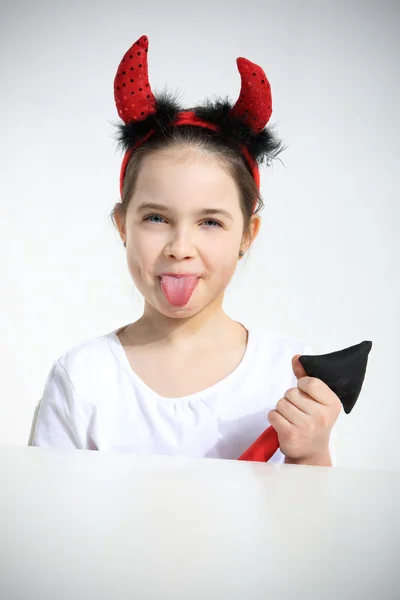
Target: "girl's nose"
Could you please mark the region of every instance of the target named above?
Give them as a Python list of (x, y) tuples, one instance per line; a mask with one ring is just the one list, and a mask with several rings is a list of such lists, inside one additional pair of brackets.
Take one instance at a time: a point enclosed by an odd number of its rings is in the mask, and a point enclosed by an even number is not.
[(165, 247), (165, 255), (171, 257), (181, 260), (189, 257), (193, 257), (195, 253), (195, 247), (190, 235), (188, 231), (176, 231), (168, 242)]

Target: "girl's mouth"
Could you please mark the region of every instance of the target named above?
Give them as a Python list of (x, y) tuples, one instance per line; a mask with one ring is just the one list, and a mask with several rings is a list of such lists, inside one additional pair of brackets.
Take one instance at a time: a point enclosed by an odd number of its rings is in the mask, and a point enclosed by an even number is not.
[(177, 307), (183, 307), (188, 303), (192, 295), (198, 284), (199, 279), (199, 275), (179, 274), (165, 274), (160, 277), (160, 286), (163, 293), (170, 305)]

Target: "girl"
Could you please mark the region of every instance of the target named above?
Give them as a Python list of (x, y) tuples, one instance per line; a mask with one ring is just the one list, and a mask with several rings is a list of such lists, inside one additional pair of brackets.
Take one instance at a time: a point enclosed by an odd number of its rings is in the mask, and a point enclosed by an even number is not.
[(303, 341), (261, 329), (249, 329), (229, 317), (223, 310), (224, 293), (240, 261), (259, 233), (261, 204), (258, 163), (275, 158), (283, 147), (266, 126), (272, 112), (269, 82), (261, 68), (244, 59), (237, 59), (243, 85), (237, 104), (219, 101), (183, 111), (175, 100), (165, 95), (156, 99), (151, 90), (147, 70), (148, 39), (143, 35), (123, 56), (114, 83), (116, 106), (122, 121), (119, 138), (125, 150), (120, 176), (121, 202), (115, 206), (112, 215), (126, 249), (129, 274), (146, 301), (142, 317), (135, 322), (72, 348), (54, 363), (46, 383), (32, 439), (32, 445), (58, 447), (237, 459), (271, 423), (277, 432), (280, 447), (270, 461), (330, 466), (330, 432), (342, 408), (339, 398), (321, 380), (307, 376), (297, 357), (310, 351)]

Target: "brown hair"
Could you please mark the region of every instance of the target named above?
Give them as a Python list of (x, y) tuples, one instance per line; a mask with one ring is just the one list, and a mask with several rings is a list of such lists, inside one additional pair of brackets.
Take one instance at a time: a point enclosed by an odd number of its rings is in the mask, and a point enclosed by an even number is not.
[[(184, 125), (176, 127), (161, 133), (155, 133), (133, 153), (128, 165), (123, 186), (121, 202), (114, 207), (111, 217), (115, 226), (115, 215), (118, 210), (120, 215), (125, 216), (131, 199), (133, 195), (135, 186), (143, 159), (150, 153), (178, 146), (190, 146), (214, 156), (233, 178), (239, 190), (241, 207), (244, 220), (244, 234), (249, 233), (249, 227), (252, 214), (259, 213), (264, 206), (262, 198), (248, 167), (245, 159), (238, 148), (233, 148), (217, 133), (201, 127)], [(252, 210), (257, 199), (256, 211)]]

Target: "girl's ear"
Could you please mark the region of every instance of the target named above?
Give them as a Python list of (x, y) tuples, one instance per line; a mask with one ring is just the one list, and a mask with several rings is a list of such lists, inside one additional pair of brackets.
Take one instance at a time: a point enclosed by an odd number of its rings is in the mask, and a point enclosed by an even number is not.
[(261, 217), (258, 215), (252, 215), (248, 229), (245, 233), (243, 239), (241, 249), (245, 252), (247, 252), (255, 240), (259, 232), (261, 224)]
[(125, 214), (124, 216), (122, 209), (121, 211), (122, 206), (122, 203), (117, 203), (114, 208), (113, 214), (115, 223), (116, 223), (120, 236), (123, 242), (125, 242), (126, 237), (125, 218)]

